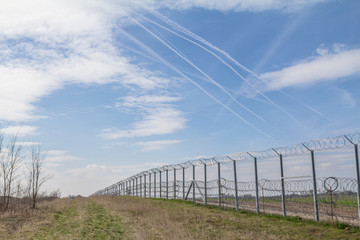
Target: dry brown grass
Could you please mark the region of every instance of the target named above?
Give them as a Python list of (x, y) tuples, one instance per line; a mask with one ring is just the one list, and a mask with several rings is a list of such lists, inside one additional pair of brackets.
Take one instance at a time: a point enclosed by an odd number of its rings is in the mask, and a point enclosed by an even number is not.
[[(33, 215), (20, 226), (13, 230), (9, 230), (9, 225), (14, 225), (17, 219), (13, 219), (13, 223), (7, 225), (4, 220), (0, 218), (0, 239), (93, 239), (89, 233), (103, 222), (94, 222), (90, 227), (89, 219), (101, 217), (100, 221), (109, 221), (104, 226), (104, 234), (95, 239), (185, 239), (193, 240), (210, 239), (342, 239), (360, 239), (360, 232), (352, 228), (341, 229), (332, 225), (328, 226), (307, 221), (293, 221), (279, 217), (263, 216), (247, 213), (220, 210), (215, 207), (198, 206), (180, 201), (171, 201), (130, 197), (97, 196), (89, 198), (77, 198), (72, 201), (68, 199), (62, 199), (41, 203)], [(89, 205), (102, 206), (101, 212), (89, 213)], [(111, 238), (111, 231), (118, 231), (119, 227), (123, 232), (119, 238)], [(62, 214), (59, 220), (55, 217), (60, 213)]]
[(360, 233), (349, 230), (340, 229), (333, 226), (329, 227), (319, 224), (298, 221), (294, 222), (284, 219), (259, 216), (252, 214), (233, 212), (193, 205), (179, 201), (169, 201), (150, 199), (143, 199), (131, 197), (120, 197), (100, 196), (91, 198), (98, 203), (108, 207), (123, 218), (131, 231), (132, 239), (224, 239), (360, 239)]

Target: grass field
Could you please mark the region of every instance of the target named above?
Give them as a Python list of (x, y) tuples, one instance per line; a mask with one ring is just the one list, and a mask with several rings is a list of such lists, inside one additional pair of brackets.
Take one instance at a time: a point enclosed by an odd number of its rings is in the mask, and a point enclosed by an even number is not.
[(74, 200), (60, 199), (41, 204), (38, 209), (26, 214), (3, 214), (0, 218), (0, 239), (103, 239), (214, 239), (360, 239), (360, 232), (357, 228), (337, 223), (316, 223), (312, 221), (295, 218), (265, 215), (265, 216), (244, 212), (238, 212), (231, 210), (220, 210), (214, 206), (205, 206), (194, 203), (176, 200), (143, 199), (132, 197), (124, 197), (98, 196), (100, 197), (83, 198), (79, 197)]

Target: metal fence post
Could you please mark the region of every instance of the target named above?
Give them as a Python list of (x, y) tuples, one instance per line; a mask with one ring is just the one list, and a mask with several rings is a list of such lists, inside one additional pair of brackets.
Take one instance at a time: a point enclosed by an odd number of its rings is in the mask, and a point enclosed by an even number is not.
[(356, 171), (357, 183), (357, 197), (358, 213), (358, 217), (359, 223), (360, 225), (360, 178), (359, 163), (358, 146), (358, 144), (356, 144), (352, 141), (345, 135), (344, 137), (352, 144), (353, 144), (354, 148), (355, 160)]
[(205, 196), (204, 200), (204, 204), (207, 205), (207, 166), (208, 165), (204, 164), (204, 192)]
[(185, 200), (185, 169), (186, 168), (182, 167), (183, 182), (182, 181), (183, 187), (183, 200)]
[(142, 177), (140, 174), (140, 197), (142, 197)]
[(218, 168), (218, 203), (220, 209), (221, 207), (221, 177), (220, 166), (220, 162), (217, 162)]
[(173, 168), (174, 174), (174, 185), (173, 183), (174, 190), (174, 194), (173, 198), (176, 199), (176, 170), (177, 169)]
[(125, 195), (127, 195), (128, 191), (128, 180), (125, 180)]
[(132, 185), (131, 183), (132, 187), (132, 196), (135, 196), (135, 180), (132, 176), (131, 182), (132, 180)]
[(154, 198), (156, 198), (156, 172), (154, 172)]
[(135, 178), (132, 179), (133, 185), (132, 183), (133, 189), (132, 197), (133, 196), (135, 196)]
[(132, 177), (131, 181), (132, 179), (132, 196), (135, 196), (135, 178)]
[(358, 148), (358, 144), (354, 144), (355, 155), (356, 169), (357, 180), (358, 190), (357, 198), (358, 200), (358, 213), (359, 223), (360, 221), (360, 180), (359, 165), (359, 161)]
[(138, 197), (139, 196), (138, 191), (138, 176), (135, 177), (136, 181), (136, 196)]
[(166, 199), (168, 199), (168, 169), (166, 169)]
[(144, 174), (144, 198), (148, 197), (147, 196), (147, 192), (146, 179), (146, 174)]
[(317, 189), (316, 178), (316, 174), (314, 158), (314, 152), (315, 151), (311, 150), (311, 156), (312, 168), (313, 182), (314, 200), (315, 218), (316, 221), (319, 221), (319, 215), (318, 204)]
[(236, 209), (237, 211), (239, 207), (238, 202), (238, 190), (237, 175), (236, 162), (237, 161), (233, 160), (233, 164), (234, 176), (234, 182), (235, 186), (234, 184), (235, 190), (235, 199)]
[(285, 190), (284, 179), (283, 162), (282, 154), (279, 155), (280, 161), (281, 178), (281, 182), (282, 198), (282, 202), (283, 216), (286, 216), (286, 203)]
[(149, 189), (148, 187), (149, 191), (149, 198), (151, 198), (151, 173), (149, 173)]
[(281, 178), (280, 176), (281, 184), (281, 188), (282, 204), (283, 216), (286, 216), (286, 203), (285, 190), (284, 179), (283, 162), (283, 155), (279, 153), (273, 148), (272, 150), (279, 156), (280, 164), (280, 172)]
[(193, 193), (192, 200), (194, 203), (195, 199), (195, 165), (191, 165), (193, 166), (193, 183), (194, 181), (193, 188)]
[(129, 179), (126, 179), (126, 195), (129, 195), (129, 190), (130, 186)]
[(128, 180), (126, 180), (125, 193), (126, 196), (128, 193)]
[(129, 179), (128, 182), (128, 189), (129, 187), (128, 191), (128, 195), (131, 196), (131, 186), (132, 188), (131, 183), (131, 179)]
[(161, 199), (162, 197), (162, 173), (160, 169), (159, 174), (159, 180), (160, 186), (159, 193)]
[(309, 152), (310, 150), (311, 156), (312, 173), (313, 181), (313, 191), (314, 207), (315, 217), (315, 221), (319, 221), (319, 215), (318, 202), (317, 191), (316, 174), (315, 166), (314, 155), (314, 151), (309, 148), (304, 144), (302, 144)]
[(257, 159), (258, 158), (254, 157), (254, 165), (255, 175), (256, 191), (256, 208), (258, 214), (259, 212), (259, 194), (258, 179), (257, 161)]
[(254, 162), (255, 181), (255, 186), (256, 202), (256, 211), (259, 215), (260, 210), (259, 212), (259, 193), (258, 182), (258, 178), (257, 161), (257, 157), (255, 157), (249, 153), (246, 154), (250, 155), (253, 158)]

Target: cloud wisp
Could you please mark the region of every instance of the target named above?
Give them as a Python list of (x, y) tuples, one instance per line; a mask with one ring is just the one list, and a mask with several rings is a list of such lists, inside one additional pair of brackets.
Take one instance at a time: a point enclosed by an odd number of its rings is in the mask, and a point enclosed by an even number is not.
[(151, 151), (162, 150), (166, 148), (171, 145), (176, 144), (181, 142), (181, 140), (160, 140), (156, 141), (148, 141), (136, 142), (135, 145), (138, 146), (142, 147), (141, 151)]
[(327, 54), (311, 59), (307, 59), (301, 62), (277, 71), (264, 73), (258, 77), (266, 84), (266, 90), (271, 91), (291, 87), (304, 87), (325, 81), (330, 81), (360, 74), (360, 49), (354, 49), (331, 54)]
[(100, 135), (102, 137), (109, 140), (114, 139), (125, 138), (142, 137), (146, 137), (156, 135), (161, 135), (170, 134), (181, 129), (185, 128), (186, 119), (181, 111), (171, 108), (163, 108), (159, 107), (154, 109), (147, 109), (143, 119), (139, 121), (132, 124), (131, 128), (127, 130), (111, 129), (104, 129)]
[(11, 126), (3, 128), (0, 129), (0, 132), (5, 134), (14, 136), (16, 135), (20, 137), (31, 136), (37, 134), (38, 127), (27, 125), (19, 125), (17, 126)]
[[(215, 1), (179, 1), (175, 2), (170, 0), (165, 1), (149, 0), (138, 2), (120, 2), (82, 1), (54, 1), (48, 2), (38, 0), (32, 3), (20, 0), (15, 0), (11, 2), (2, 2), (0, 10), (0, 74), (2, 78), (0, 85), (0, 119), (7, 121), (22, 122), (47, 117), (37, 112), (36, 103), (55, 91), (65, 88), (68, 84), (85, 85), (102, 85), (112, 83), (120, 84), (125, 87), (135, 87), (146, 91), (164, 87), (169, 83), (169, 79), (135, 64), (128, 58), (124, 56), (114, 44), (113, 39), (113, 30), (115, 25), (121, 24), (129, 25), (128, 17), (134, 11), (151, 11), (163, 8), (170, 8), (174, 10), (182, 10), (198, 7), (222, 11), (255, 11), (299, 9), (322, 1), (319, 0), (309, 1), (305, 4), (301, 1), (279, 1), (259, 2), (245, 0), (229, 1), (219, 4)], [(135, 127), (145, 124), (151, 117), (153, 111), (149, 111), (148, 118), (144, 118), (144, 122), (134, 123)], [(168, 110), (169, 115), (180, 117), (181, 113)], [(133, 130), (124, 135), (138, 135)], [(179, 129), (182, 127), (180, 123), (175, 129)]]
[(154, 94), (156, 95), (136, 95), (124, 97), (119, 99), (120, 101), (115, 104), (115, 107), (121, 111), (126, 110), (135, 111), (143, 116), (142, 120), (132, 123), (129, 129), (124, 130), (122, 129), (105, 129), (99, 134), (102, 138), (110, 140), (122, 138), (129, 138), (146, 137), (156, 135), (163, 135), (170, 134), (185, 128), (187, 119), (181, 111), (177, 110), (173, 104), (181, 100), (181, 97), (175, 96)]
[(98, 1), (58, 1), (30, 3), (26, 1), (1, 2), (0, 15), (0, 74), (3, 78), (0, 82), (0, 120), (18, 122), (38, 119), (44, 117), (38, 114), (35, 104), (43, 98), (70, 84), (83, 85), (100, 85), (115, 83), (125, 87), (134, 87), (145, 90), (160, 88), (169, 83), (167, 79), (158, 74), (132, 63), (130, 59), (122, 55), (120, 50), (114, 45), (112, 31), (117, 19), (127, 18), (123, 7), (113, 3), (102, 3)]
[(57, 166), (61, 166), (63, 162), (72, 161), (78, 161), (82, 159), (80, 158), (75, 156), (69, 155), (68, 151), (58, 150), (51, 150), (43, 153), (46, 154), (46, 159), (45, 164), (57, 164)]

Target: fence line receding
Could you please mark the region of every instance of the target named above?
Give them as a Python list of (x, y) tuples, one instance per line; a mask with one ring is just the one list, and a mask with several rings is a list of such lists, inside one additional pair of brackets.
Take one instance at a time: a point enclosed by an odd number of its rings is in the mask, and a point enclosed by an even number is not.
[[(221, 207), (232, 207), (262, 213), (281, 214), (285, 216), (298, 216), (304, 218), (312, 218), (316, 221), (323, 220), (334, 220), (346, 222), (355, 225), (360, 225), (360, 180), (358, 146), (360, 142), (360, 132), (350, 134), (314, 140), (298, 144), (292, 147), (285, 147), (273, 148), (262, 151), (243, 152), (208, 158), (203, 158), (176, 164), (166, 165), (141, 172), (98, 191), (91, 195), (128, 195), (141, 197), (192, 200), (206, 204), (215, 204)], [(338, 170), (347, 173), (351, 172), (351, 176), (337, 176)]]

